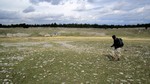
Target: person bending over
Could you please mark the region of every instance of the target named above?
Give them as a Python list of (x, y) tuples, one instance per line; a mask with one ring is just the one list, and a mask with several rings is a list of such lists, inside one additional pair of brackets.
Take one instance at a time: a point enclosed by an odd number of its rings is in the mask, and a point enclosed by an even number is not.
[(114, 60), (119, 61), (120, 59), (121, 53), (121, 49), (124, 45), (123, 40), (121, 38), (117, 38), (116, 35), (113, 35), (112, 38), (114, 42), (112, 46), (110, 47), (114, 47), (113, 56)]

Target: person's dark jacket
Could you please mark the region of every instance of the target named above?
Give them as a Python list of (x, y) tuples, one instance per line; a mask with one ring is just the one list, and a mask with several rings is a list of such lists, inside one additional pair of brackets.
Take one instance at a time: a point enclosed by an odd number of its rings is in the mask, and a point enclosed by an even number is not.
[(120, 47), (119, 44), (119, 40), (120, 39), (116, 38), (112, 40), (114, 40), (114, 41), (113, 45), (110, 47), (114, 47), (116, 49)]

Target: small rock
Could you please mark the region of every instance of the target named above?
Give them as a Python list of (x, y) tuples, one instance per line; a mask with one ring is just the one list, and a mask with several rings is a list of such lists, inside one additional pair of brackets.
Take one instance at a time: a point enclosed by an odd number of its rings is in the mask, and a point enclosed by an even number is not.
[(123, 72), (119, 72), (119, 74), (123, 75), (124, 73)]
[(81, 72), (85, 72), (83, 69)]

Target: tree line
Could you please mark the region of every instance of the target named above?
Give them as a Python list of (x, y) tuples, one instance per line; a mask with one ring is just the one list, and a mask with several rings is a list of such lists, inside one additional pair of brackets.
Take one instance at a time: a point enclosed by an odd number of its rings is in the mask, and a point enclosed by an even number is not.
[(31, 24), (21, 23), (19, 24), (12, 24), (8, 25), (4, 24), (0, 24), (0, 28), (12, 28), (21, 27), (25, 28), (34, 27), (58, 27), (73, 28), (102, 28), (106, 29), (111, 28), (109, 29), (114, 28), (133, 28), (142, 27), (143, 28), (144, 26), (145, 29), (149, 29), (147, 28), (150, 27), (150, 23), (143, 24), (129, 25), (114, 25), (100, 24), (102, 25), (98, 24), (85, 24), (87, 23), (83, 24), (72, 23), (68, 24), (59, 24), (55, 23), (47, 24)]

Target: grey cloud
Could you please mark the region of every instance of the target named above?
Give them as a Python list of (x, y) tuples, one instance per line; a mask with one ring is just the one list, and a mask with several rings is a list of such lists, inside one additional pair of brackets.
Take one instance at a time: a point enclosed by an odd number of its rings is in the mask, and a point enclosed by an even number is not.
[(55, 15), (51, 14), (44, 14), (38, 13), (40, 14), (32, 14), (32, 16), (28, 17), (28, 19), (33, 20), (35, 22), (36, 21), (40, 21), (38, 22), (45, 21), (43, 22), (48, 21), (60, 20), (62, 16), (63, 17), (65, 15), (61, 14), (53, 14)]
[(30, 6), (28, 7), (24, 10), (22, 11), (25, 13), (34, 12), (35, 11), (34, 7)]
[(20, 13), (16, 11), (12, 11), (0, 10), (0, 23), (7, 24), (20, 23), (21, 23), (21, 14)]
[(15, 11), (12, 11), (0, 10), (0, 20), (3, 19), (19, 19), (21, 17), (19, 13)]
[(115, 3), (110, 3), (110, 7), (109, 5), (105, 5), (93, 8), (89, 10), (86, 11), (92, 12), (94, 15), (98, 15), (97, 17), (98, 23), (119, 24), (130, 24), (145, 23), (149, 23), (150, 21), (150, 16), (149, 18), (150, 10), (150, 6), (147, 4), (150, 4), (150, 1), (148, 0), (142, 1), (136, 0), (128, 1), (130, 0), (126, 1), (128, 0), (122, 0), (124, 1), (114, 2)]
[(30, 0), (31, 3), (36, 4), (40, 3), (41, 2), (46, 2), (50, 3), (54, 5), (56, 5), (60, 4), (63, 0)]
[(128, 13), (120, 14), (113, 14), (103, 15), (105, 16), (98, 18), (103, 21), (108, 21), (112, 23), (113, 24), (130, 24), (145, 23), (149, 23), (150, 21), (150, 17), (145, 17), (148, 16), (149, 13), (146, 11), (142, 13), (135, 12), (129, 11)]
[[(65, 23), (69, 22), (74, 23), (79, 23), (83, 22), (90, 23), (109, 24), (125, 24), (138, 23), (142, 22), (149, 23), (150, 21), (150, 15), (149, 17), (150, 12), (150, 8), (149, 3), (150, 5), (150, 0), (78, 0), (77, 2), (74, 0), (30, 0), (31, 6), (28, 7), (22, 11), (24, 13), (20, 13), (16, 11), (12, 11), (0, 10), (0, 23), (8, 22), (12, 23), (17, 22), (19, 23), (23, 20), (28, 23), (45, 23), (56, 22)], [(40, 8), (40, 4), (38, 4), (42, 2), (46, 2), (51, 4), (48, 5), (59, 5), (61, 4), (62, 6), (55, 6), (58, 10), (58, 11), (62, 11), (62, 8), (57, 8), (58, 7), (63, 7), (63, 3), (72, 6), (71, 1), (72, 3), (76, 3), (78, 4), (75, 9), (69, 10), (70, 16), (68, 13), (65, 17), (65, 14), (67, 13), (61, 12), (55, 12), (40, 11), (41, 9)], [(80, 19), (75, 17), (76, 15), (75, 14), (77, 14), (80, 18), (81, 15), (81, 18), (86, 18), (83, 16), (87, 16), (87, 19), (85, 20), (80, 20)], [(51, 7), (47, 8), (45, 8), (51, 10)], [(40, 10), (39, 11), (35, 11), (35, 8), (37, 10), (40, 9)], [(87, 4), (91, 6), (89, 8), (87, 5)], [(93, 19), (89, 18), (91, 17), (95, 18)], [(43, 5), (42, 8), (44, 8), (45, 7)], [(76, 13), (74, 14), (71, 13)]]
[(112, 8), (112, 9), (121, 10), (128, 10), (126, 11), (130, 10), (134, 10), (133, 9), (147, 5), (149, 5), (150, 4), (150, 0), (143, 0), (145, 1), (141, 0), (86, 0), (90, 3), (91, 3), (96, 6), (100, 6), (107, 7), (111, 5), (113, 5)]
[(60, 3), (62, 1), (60, 0), (51, 0), (51, 3), (54, 5), (56, 5)]
[[(148, 0), (143, 0), (145, 1), (141, 0), (128, 0), (123, 2), (127, 3), (125, 4), (122, 3), (122, 5), (120, 5), (119, 9), (128, 10), (126, 11), (132, 10), (137, 8), (142, 7), (146, 5), (149, 5), (150, 3), (150, 1)], [(119, 2), (118, 5), (120, 4)]]
[[(114, 0), (86, 0), (90, 3), (95, 4), (104, 4), (114, 2)], [(120, 0), (118, 0), (118, 1), (119, 1)]]
[(42, 0), (31, 0), (29, 1), (33, 4), (36, 4), (40, 2)]
[(32, 20), (32, 22), (42, 24), (54, 23), (55, 22), (60, 23), (64, 23), (68, 21), (64, 20), (63, 16), (65, 15), (59, 14), (57, 15), (48, 15), (36, 17), (34, 17), (30, 20)]
[(88, 2), (93, 3), (94, 3), (94, 0), (87, 0)]

